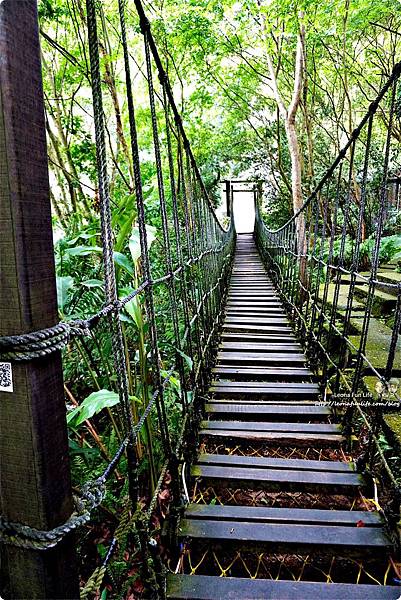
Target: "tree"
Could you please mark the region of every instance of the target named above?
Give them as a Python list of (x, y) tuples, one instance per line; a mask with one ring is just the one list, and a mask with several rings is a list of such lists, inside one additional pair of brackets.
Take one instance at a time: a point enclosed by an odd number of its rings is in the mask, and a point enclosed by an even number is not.
[[(304, 201), (302, 189), (302, 162), (300, 145), (296, 125), (296, 116), (300, 106), (305, 76), (305, 27), (303, 23), (304, 13), (299, 14), (299, 30), (297, 38), (294, 79), (292, 97), (289, 105), (285, 106), (283, 98), (280, 92), (277, 77), (278, 65), (275, 69), (269, 49), (269, 33), (266, 21), (266, 17), (262, 3), (258, 0), (258, 4), (261, 9), (261, 20), (265, 42), (265, 54), (273, 96), (277, 104), (279, 113), (284, 122), (291, 162), (291, 186), (294, 216), (298, 214), (296, 220), (298, 253), (302, 256), (306, 254), (305, 215), (301, 211)], [(306, 266), (305, 260), (301, 259), (300, 270), (300, 278), (305, 286)]]

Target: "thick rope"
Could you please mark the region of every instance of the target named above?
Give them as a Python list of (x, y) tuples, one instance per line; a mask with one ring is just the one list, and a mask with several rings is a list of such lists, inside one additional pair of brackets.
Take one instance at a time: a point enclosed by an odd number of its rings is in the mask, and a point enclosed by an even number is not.
[(12, 545), (20, 548), (38, 550), (46, 550), (55, 546), (67, 535), (90, 520), (92, 510), (101, 503), (105, 495), (105, 480), (103, 476), (98, 479), (83, 486), (80, 496), (74, 496), (76, 509), (66, 522), (50, 530), (39, 530), (20, 523), (9, 521), (3, 516), (0, 516), (0, 542), (8, 545)]
[(90, 327), (88, 321), (74, 321), (72, 322), (62, 322), (52, 327), (29, 333), (10, 336), (4, 336), (0, 338), (0, 360), (21, 361), (27, 361), (47, 356), (55, 352), (63, 349), (69, 342), (72, 337), (86, 335), (90, 335)]

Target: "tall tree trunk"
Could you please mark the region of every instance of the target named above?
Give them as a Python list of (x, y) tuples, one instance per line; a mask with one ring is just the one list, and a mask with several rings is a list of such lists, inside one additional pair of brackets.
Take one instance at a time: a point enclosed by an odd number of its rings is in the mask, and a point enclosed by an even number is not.
[[(304, 201), (302, 191), (302, 176), (301, 155), (294, 117), (285, 121), (285, 126), (291, 162), (291, 180), (293, 207), (294, 215), (298, 213), (302, 207)], [(297, 249), (300, 260), (300, 275), (301, 283), (306, 287), (307, 280), (306, 277), (306, 256), (307, 250), (306, 229), (305, 216), (304, 212), (300, 212), (296, 219), (297, 243)]]
[[(284, 122), (291, 162), (291, 180), (293, 211), (296, 215), (303, 205), (302, 182), (302, 161), (298, 136), (296, 126), (296, 115), (301, 102), (302, 94), (305, 78), (305, 30), (303, 22), (303, 13), (300, 13), (300, 27), (297, 40), (293, 91), (291, 101), (288, 107), (285, 106), (278, 84), (278, 72), (274, 67), (272, 58), (269, 51), (269, 37), (265, 14), (261, 10), (261, 18), (263, 33), (266, 39), (265, 54), (273, 95), (278, 107), (279, 113)], [(304, 296), (304, 289), (308, 289), (307, 266), (307, 246), (305, 216), (304, 212), (300, 212), (296, 219), (296, 231), (297, 251), (299, 259), (299, 275), (301, 286), (301, 300)], [(259, 6), (262, 7), (261, 0), (258, 0)]]

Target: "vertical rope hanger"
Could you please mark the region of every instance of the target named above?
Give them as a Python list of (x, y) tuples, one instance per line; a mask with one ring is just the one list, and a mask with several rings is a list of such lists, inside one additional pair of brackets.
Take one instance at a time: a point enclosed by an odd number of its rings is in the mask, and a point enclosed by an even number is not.
[(108, 315), (112, 344), (114, 364), (116, 369), (118, 390), (124, 418), (123, 423), (128, 436), (127, 449), (130, 497), (133, 504), (137, 503), (138, 496), (137, 463), (134, 447), (134, 428), (129, 395), (128, 380), (123, 338), (119, 315), (117, 291), (113, 253), (113, 235), (111, 223), (110, 193), (107, 169), (107, 162), (104, 117), (101, 84), (99, 57), (99, 42), (97, 29), (95, 0), (86, 0), (90, 63), (96, 149), (97, 170), (99, 191), (104, 272), (104, 279), (106, 302), (115, 306), (114, 310)]
[(164, 402), (164, 395), (160, 371), (158, 349), (157, 330), (155, 320), (154, 305), (147, 236), (145, 221), (145, 214), (138, 143), (133, 98), (125, 20), (125, 0), (119, 0), (119, 10), (126, 81), (126, 88), (131, 144), (131, 152), (133, 163), (136, 198), (138, 214), (138, 221), (143, 267), (145, 278), (149, 283), (145, 292), (147, 312), (150, 326), (152, 362), (154, 369), (155, 384), (158, 392), (156, 404), (160, 426), (163, 446), (167, 456), (171, 454), (171, 448)]
[[(356, 129), (301, 209), (305, 211), (316, 202), (318, 194), (338, 173), (328, 257), (322, 257), (321, 250), (325, 241), (326, 215), (311, 214), (316, 229), (322, 227), (320, 257), (316, 257), (316, 248), (307, 254), (310, 261), (322, 262), (327, 270), (322, 299), (318, 289), (319, 276), (315, 285), (315, 317), (308, 320), (297, 302), (300, 283), (293, 274), (296, 255), (292, 248), (295, 235), (294, 226), (296, 215), (283, 226), (275, 231), (270, 231), (257, 213), (256, 224), (256, 236), (277, 283), (281, 274), (280, 268), (286, 268), (287, 278), (293, 281), (293, 285), (284, 287), (281, 291), (287, 304), (309, 332), (310, 340), (323, 362), (323, 381), (327, 382), (329, 370), (336, 376), (331, 378), (334, 392), (346, 390), (353, 404), (346, 412), (345, 424), (348, 428), (347, 433), (351, 433), (351, 425), (360, 425), (353, 418), (356, 411), (367, 433), (361, 439), (364, 459), (357, 464), (369, 464), (371, 469), (375, 469), (379, 477), (385, 475), (397, 505), (395, 522), (399, 517), (399, 483), (379, 439), (383, 409), (380, 403), (371, 411), (365, 411), (364, 404), (358, 400), (360, 391), (364, 391), (362, 379), (364, 372), (375, 376), (386, 389), (393, 372), (401, 321), (401, 286), (393, 283), (380, 283), (391, 289), (392, 293), (397, 289), (397, 301), (395, 311), (395, 322), (388, 348), (386, 365), (384, 369), (373, 360), (370, 352), (366, 350), (375, 289), (378, 284), (378, 270), (380, 259), (380, 246), (384, 230), (387, 199), (387, 185), (390, 162), (392, 130), (397, 83), (401, 73), (401, 64), (399, 62)], [(369, 154), (371, 150), (372, 124), (381, 102), (388, 113), (385, 136), (377, 221), (374, 225), (375, 240), (371, 258), (371, 272), (368, 278), (358, 273), (361, 251), (363, 222), (366, 212), (369, 177)], [(357, 277), (369, 288), (363, 312), (359, 321), (361, 325), (359, 340), (351, 333), (354, 289)], [(357, 213), (352, 211), (351, 198), (353, 191), (353, 169), (361, 169), (361, 194)], [(338, 261), (334, 261), (334, 242), (340, 208), (343, 214), (339, 239)], [(340, 303), (341, 284), (346, 282), (344, 276), (350, 276), (350, 283), (344, 312)], [(346, 244), (350, 231), (355, 237), (352, 260), (349, 268)], [(282, 262), (281, 244), (285, 245), (289, 260)], [(386, 502), (387, 521), (393, 516), (390, 502)], [(346, 180), (342, 181), (342, 168), (348, 161)], [(348, 377), (347, 367), (354, 367), (352, 379)], [(346, 359), (353, 355), (357, 358), (353, 365)], [(334, 293), (328, 300), (329, 284)], [(362, 146), (363, 154), (357, 151), (357, 144)], [(330, 282), (330, 275), (335, 275), (335, 282)], [(340, 200), (341, 195), (345, 197), (342, 207)], [(309, 291), (313, 295), (313, 284)], [(352, 220), (356, 218), (356, 228)], [(401, 399), (396, 393), (394, 398)]]
[[(125, 17), (126, 0), (118, 0), (125, 71), (128, 113), (143, 270), (145, 280), (134, 294), (144, 293), (149, 333), (154, 391), (152, 398), (137, 424), (133, 427), (129, 399), (125, 355), (119, 313), (124, 301), (118, 301), (113, 258), (113, 233), (111, 227), (110, 192), (107, 177), (107, 162), (98, 48), (99, 44), (96, 25), (96, 0), (87, 0), (87, 9), (94, 108), (104, 258), (106, 298), (111, 311), (110, 318), (114, 357), (121, 400), (128, 399), (124, 404), (124, 419), (128, 424), (129, 442), (127, 448), (129, 467), (131, 499), (135, 502), (138, 498), (137, 464), (132, 442), (141, 429), (155, 401), (165, 461), (149, 509), (143, 519), (134, 511), (132, 517), (143, 559), (145, 579), (152, 597), (157, 597), (157, 573), (158, 556), (150, 551), (151, 535), (150, 528), (152, 512), (155, 508), (167, 468), (174, 479), (171, 485), (175, 504), (180, 502), (180, 482), (176, 475), (178, 467), (178, 451), (182, 457), (195, 438), (197, 415), (193, 405), (186, 410), (189, 388), (192, 392), (191, 403), (197, 395), (197, 391), (205, 382), (204, 374), (211, 354), (210, 349), (221, 318), (225, 281), (233, 251), (234, 230), (232, 225), (225, 231), (218, 221), (208, 197), (176, 107), (168, 79), (162, 67), (150, 29), (139, 0), (135, 2), (139, 14), (144, 41), (150, 106), (164, 244), (167, 275), (153, 282), (152, 278), (145, 219), (145, 209), (131, 79)], [(185, 419), (191, 434), (185, 439), (183, 426), (176, 452), (172, 450), (163, 393), (170, 377), (163, 374), (162, 381), (154, 296), (154, 285), (166, 284), (168, 288), (175, 342), (178, 350), (189, 354), (194, 366), (190, 370), (190, 382), (187, 381), (182, 356), (178, 353), (175, 365), (179, 372), (183, 394)], [(174, 271), (172, 258), (161, 149), (159, 139), (152, 69), (153, 60), (156, 65), (162, 86), (168, 146), (167, 151), (172, 203), (172, 223), (175, 235), (178, 266)], [(177, 199), (169, 119), (169, 108), (172, 109), (181, 158), (178, 168), (181, 188)], [(119, 542), (116, 532), (101, 568), (108, 564)], [(179, 317), (179, 301), (184, 315), (185, 331), (181, 337)], [(180, 279), (181, 297), (178, 301), (175, 289), (175, 279)], [(193, 274), (195, 290), (191, 280)], [(204, 268), (211, 265), (210, 271)]]
[(372, 255), (371, 274), (369, 282), (369, 288), (365, 313), (361, 336), (361, 341), (358, 353), (353, 384), (353, 393), (355, 393), (360, 379), (363, 361), (366, 345), (375, 288), (375, 284), (379, 263), (380, 246), (383, 230), (386, 206), (387, 192), (387, 180), (389, 164), (391, 141), (391, 132), (394, 114), (397, 85), (397, 79), (392, 84), (390, 107), (383, 169), (383, 173), (380, 191), (380, 200), (378, 220), (376, 228), (376, 232), (375, 243)]
[[(161, 82), (163, 90), (163, 102), (166, 131), (167, 150), (170, 184), (170, 190), (172, 202), (173, 220), (176, 242), (178, 264), (183, 265), (183, 255), (180, 232), (178, 209), (175, 175), (172, 150), (171, 135), (169, 123), (169, 105), (167, 100), (166, 85), (165, 79), (161, 78)], [(180, 278), (180, 290), (182, 299), (185, 328), (189, 329), (189, 318), (188, 297), (185, 282), (185, 272)], [(179, 354), (178, 358), (180, 371), (183, 372), (184, 367), (183, 363), (181, 339), (178, 326), (174, 323), (174, 327), (176, 338), (177, 349)], [(193, 363), (194, 357), (191, 340), (189, 338), (187, 351)], [(185, 378), (183, 374), (184, 390), (184, 394), (186, 405), (188, 405), (188, 399)], [(190, 373), (191, 382), (193, 385), (193, 369)], [(176, 288), (173, 286), (174, 294)], [(179, 131), (176, 135), (179, 136)]]

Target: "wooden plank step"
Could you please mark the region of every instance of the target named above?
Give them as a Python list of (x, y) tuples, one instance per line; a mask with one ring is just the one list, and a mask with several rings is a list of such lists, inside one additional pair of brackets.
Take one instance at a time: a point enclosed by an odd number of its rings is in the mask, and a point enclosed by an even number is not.
[(273, 310), (269, 308), (268, 309), (256, 310), (249, 310), (245, 312), (240, 310), (226, 310), (226, 318), (247, 316), (253, 319), (262, 319), (267, 320), (281, 318), (286, 316), (284, 312), (281, 309)]
[(225, 322), (224, 323), (234, 325), (240, 324), (245, 325), (257, 325), (261, 326), (276, 325), (288, 325), (288, 319), (283, 317), (273, 317), (269, 318), (263, 317), (264, 318), (248, 317), (230, 317), (226, 317)]
[(205, 412), (214, 417), (229, 419), (253, 419), (257, 417), (272, 420), (290, 420), (305, 421), (322, 420), (326, 419), (331, 415), (331, 411), (327, 406), (305, 405), (292, 404), (288, 405), (259, 402), (254, 403), (249, 401), (240, 403), (234, 401), (220, 402), (210, 402), (205, 405)]
[(248, 286), (247, 284), (242, 288), (234, 289), (230, 288), (228, 291), (228, 296), (236, 295), (237, 296), (242, 296), (259, 297), (265, 295), (273, 296), (276, 295), (274, 288), (265, 286), (263, 286), (259, 289), (255, 289)]
[(282, 306), (282, 304), (278, 298), (273, 299), (269, 300), (251, 300), (246, 302), (239, 300), (232, 300), (228, 299), (227, 306), (242, 306), (245, 308), (249, 307), (262, 306)]
[[(258, 313), (262, 310), (267, 311), (275, 310), (275, 311), (279, 310), (281, 318), (287, 318), (286, 313), (278, 303), (273, 303), (261, 304), (258, 302), (253, 304), (248, 301), (245, 303), (233, 301), (229, 300), (231, 301), (227, 304), (225, 308), (226, 311), (241, 309), (242, 313), (240, 316), (244, 318), (248, 318), (253, 315), (249, 314), (256, 310)], [(269, 318), (266, 314), (266, 318)], [(260, 319), (259, 314), (258, 317)]]
[(261, 275), (257, 276), (249, 276), (247, 277), (243, 276), (239, 276), (233, 275), (230, 281), (231, 284), (239, 284), (243, 286), (245, 278), (247, 283), (252, 284), (265, 284), (271, 285), (271, 281), (265, 276)]
[(250, 325), (235, 323), (234, 324), (230, 323), (229, 324), (223, 323), (222, 328), (226, 331), (232, 332), (241, 331), (251, 333), (264, 333), (262, 332), (271, 333), (280, 333), (286, 332), (292, 335), (292, 331), (289, 326), (283, 327), (264, 325), (259, 325), (254, 324)]
[(223, 454), (214, 454), (202, 453), (198, 456), (197, 465), (224, 466), (231, 468), (238, 467), (276, 470), (320, 472), (329, 473), (344, 473), (353, 475), (352, 479), (347, 479), (348, 483), (354, 482), (353, 485), (361, 485), (362, 481), (361, 477), (355, 471), (355, 465), (351, 462), (319, 460), (278, 458), (270, 457), (246, 456), (233, 454), (229, 455)]
[(263, 264), (260, 259), (256, 259), (250, 260), (246, 255), (245, 257), (234, 261), (234, 265), (236, 265), (240, 267), (244, 266), (251, 265), (258, 269), (259, 269), (265, 273), (266, 273)]
[[(245, 306), (253, 306), (254, 302), (259, 300), (260, 297), (268, 295), (272, 299), (268, 302), (271, 304), (276, 304), (282, 307), (282, 305), (279, 300), (276, 294), (273, 293), (269, 294), (265, 290), (258, 292), (253, 296), (251, 301), (248, 300), (242, 304)], [(229, 291), (228, 296), (229, 301), (234, 297), (237, 304), (241, 302), (245, 294), (237, 293), (238, 292)], [(248, 292), (245, 296), (249, 298), (250, 295), (248, 290)]]
[[(230, 304), (233, 303), (239, 304), (244, 307), (253, 308), (255, 304), (261, 302), (262, 298), (269, 304), (274, 304), (282, 308), (282, 305), (279, 301), (277, 296), (273, 294), (269, 295), (264, 293), (253, 296), (249, 296), (249, 294), (242, 296), (240, 294), (236, 294), (230, 293), (228, 296), (228, 301)], [(267, 301), (266, 298), (270, 298)]]
[(247, 292), (237, 291), (231, 291), (227, 294), (229, 299), (235, 298), (239, 300), (243, 300), (247, 299), (251, 301), (255, 301), (264, 299), (267, 300), (272, 299), (279, 300), (277, 293), (273, 290), (265, 290), (262, 292), (256, 291), (258, 292), (253, 292), (248, 290)]
[(303, 492), (315, 494), (325, 493), (351, 495), (355, 494), (363, 485), (362, 477), (358, 473), (348, 472), (320, 471), (303, 469), (269, 468), (224, 466), (218, 465), (196, 464), (191, 467), (191, 476), (204, 480), (207, 485), (216, 485), (222, 487), (264, 490), (271, 492)]
[(273, 285), (267, 279), (264, 281), (249, 282), (245, 277), (245, 280), (241, 282), (237, 281), (231, 281), (228, 289), (242, 290), (254, 289), (258, 290), (260, 289), (262, 290), (267, 288), (271, 289), (275, 289)]
[(226, 306), (226, 311), (235, 310), (240, 310), (246, 314), (249, 311), (253, 311), (261, 309), (263, 310), (278, 309), (282, 310), (284, 314), (285, 314), (280, 303), (276, 302), (260, 303), (256, 303), (252, 304), (237, 302), (229, 302)]
[(225, 366), (218, 366), (212, 369), (212, 374), (221, 380), (226, 378), (237, 381), (244, 380), (266, 380), (268, 379), (273, 382), (279, 380), (284, 380), (288, 381), (299, 380), (304, 381), (312, 377), (312, 373), (306, 368), (267, 367), (256, 367), (251, 365), (245, 366), (223, 365)]
[(184, 519), (179, 522), (178, 534), (180, 538), (187, 539), (208, 540), (209, 543), (227, 544), (244, 547), (267, 549), (274, 549), (275, 553), (294, 551), (298, 554), (307, 553), (313, 550), (321, 552), (340, 553), (340, 556), (349, 555), (361, 557), (367, 554), (390, 551), (391, 544), (379, 527), (354, 527), (328, 524), (324, 526), (309, 524), (258, 523), (256, 527), (253, 522), (230, 520), (224, 521), (217, 519)]
[(228, 390), (233, 389), (240, 389), (254, 393), (259, 390), (264, 390), (259, 393), (286, 394), (295, 394), (298, 396), (319, 396), (319, 388), (318, 384), (310, 382), (303, 383), (295, 382), (256, 382), (248, 381), (242, 382), (220, 381), (213, 381), (211, 384), (210, 389), (219, 388), (224, 388)]
[(190, 503), (185, 510), (184, 518), (214, 520), (233, 520), (260, 523), (307, 524), (329, 526), (338, 525), (352, 527), (357, 527), (361, 522), (367, 527), (384, 527), (379, 512), (340, 510), (291, 508), (267, 507), (261, 507), (234, 505), (211, 505)]
[(169, 573), (167, 577), (167, 599), (172, 600), (298, 600), (305, 599), (322, 600), (399, 600), (400, 587), (363, 584), (323, 583), (319, 582), (260, 579), (175, 574)]
[(322, 433), (327, 434), (338, 435), (341, 430), (341, 426), (337, 424), (323, 423), (273, 422), (267, 421), (230, 421), (226, 420), (222, 421), (208, 420), (203, 420), (200, 425), (202, 429), (206, 429), (225, 432), (234, 431), (268, 432), (301, 433), (307, 433), (318, 434)]
[(244, 284), (239, 284), (232, 286), (230, 286), (228, 290), (228, 294), (253, 295), (262, 295), (266, 294), (271, 295), (277, 295), (274, 289), (270, 287), (265, 284), (252, 284), (251, 282)]
[(235, 296), (230, 295), (228, 298), (227, 308), (231, 308), (233, 303), (237, 306), (241, 306), (250, 310), (251, 310), (257, 307), (260, 308), (267, 307), (271, 307), (273, 306), (277, 308), (280, 307), (283, 311), (282, 306), (278, 301), (277, 298), (272, 297), (272, 300), (264, 304), (259, 302), (259, 297), (255, 297), (255, 299), (251, 301), (248, 297), (245, 301), (242, 301), (241, 297)]
[(229, 298), (229, 300), (226, 305), (226, 311), (235, 309), (237, 310), (239, 309), (245, 313), (245, 317), (247, 312), (256, 311), (260, 312), (262, 310), (280, 310), (284, 316), (285, 312), (280, 302), (276, 300), (266, 302), (252, 301), (247, 300), (246, 302), (243, 302), (239, 299), (233, 299)]
[(296, 341), (296, 339), (289, 328), (287, 331), (280, 329), (280, 334), (270, 333), (244, 333), (226, 332), (222, 332), (221, 339), (229, 341), (234, 340), (241, 341), (246, 340), (258, 342), (266, 343), (270, 341)]
[(275, 288), (271, 281), (266, 278), (264, 280), (256, 281), (248, 281), (248, 277), (244, 277), (242, 281), (230, 280), (229, 289), (233, 289), (234, 288), (240, 290), (244, 290), (256, 288), (257, 289), (264, 289), (266, 288), (274, 290)]
[(278, 382), (238, 381), (232, 381), (216, 380), (209, 388), (209, 393), (215, 397), (229, 397), (234, 399), (239, 396), (247, 398), (276, 400), (287, 399), (295, 401), (302, 399), (313, 400), (318, 401), (319, 395), (319, 391), (312, 386), (315, 384), (292, 382)]
[(314, 377), (313, 373), (308, 368), (296, 366), (290, 367), (267, 367), (252, 365), (229, 365), (226, 364), (222, 365), (216, 365), (212, 370), (213, 373), (219, 373), (229, 375), (249, 375), (249, 379), (253, 380), (253, 375), (257, 376), (264, 375), (266, 376), (266, 381), (272, 378), (271, 383), (274, 383), (274, 379), (278, 377), (303, 378)]
[(249, 318), (254, 319), (265, 322), (267, 321), (271, 322), (272, 319), (281, 319), (285, 318), (285, 314), (281, 311), (278, 310), (274, 311), (269, 309), (265, 310), (257, 310), (250, 312), (245, 312), (233, 310), (226, 311), (225, 320), (231, 320), (232, 318), (243, 317), (246, 315), (248, 319)]
[(225, 321), (227, 323), (231, 323), (241, 325), (257, 325), (259, 322), (261, 326), (270, 324), (274, 325), (288, 325), (288, 319), (285, 315), (281, 316), (273, 317), (269, 317), (265, 316), (261, 317), (250, 317), (245, 315), (238, 317), (234, 317), (226, 316)]
[(253, 300), (258, 297), (268, 296), (274, 299), (279, 303), (279, 297), (276, 291), (272, 288), (266, 288), (266, 285), (256, 287), (252, 286), (252, 282), (243, 287), (239, 287), (229, 288), (228, 293), (228, 297), (233, 296), (248, 297), (252, 297)]
[[(345, 443), (345, 438), (341, 435), (318, 433), (280, 432), (264, 431), (252, 429), (254, 428), (245, 429), (247, 422), (243, 422), (241, 429), (216, 429), (208, 427), (200, 430), (199, 434), (206, 437), (227, 439), (232, 440), (241, 440), (249, 442), (261, 442), (277, 446), (310, 447), (320, 448), (327, 447), (336, 448)], [(229, 421), (224, 422), (229, 424)]]
[(261, 308), (249, 309), (245, 310), (237, 309), (226, 309), (226, 318), (237, 317), (245, 317), (256, 318), (260, 320), (262, 319), (281, 318), (286, 317), (284, 311), (278, 308)]
[(242, 342), (244, 343), (238, 342), (224, 341), (218, 346), (221, 348), (228, 351), (239, 351), (246, 350), (244, 351), (267, 352), (294, 351), (301, 352), (302, 350), (301, 345), (294, 341), (290, 341), (282, 343), (277, 343), (272, 342), (268, 343), (256, 342)]
[(263, 354), (257, 353), (244, 353), (224, 352), (220, 351), (217, 356), (217, 361), (220, 363), (228, 363), (233, 366), (237, 363), (243, 365), (247, 363), (253, 365), (259, 364), (270, 365), (278, 365), (282, 364), (295, 365), (305, 365), (305, 358), (302, 354), (278, 353), (267, 353)]

